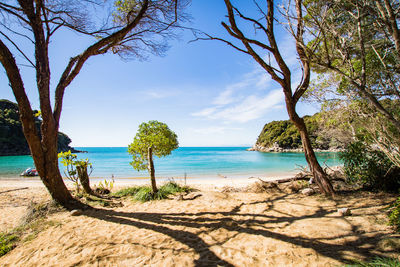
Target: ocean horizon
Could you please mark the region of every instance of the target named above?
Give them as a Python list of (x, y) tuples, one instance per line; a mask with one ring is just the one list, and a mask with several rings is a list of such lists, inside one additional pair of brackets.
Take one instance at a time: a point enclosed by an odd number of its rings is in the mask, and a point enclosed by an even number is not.
[[(303, 153), (292, 152), (278, 153), (266, 153), (254, 151), (247, 151), (248, 146), (244, 147), (181, 147), (173, 151), (169, 156), (161, 158), (155, 157), (154, 161), (156, 173), (156, 177), (163, 178), (180, 178), (186, 176), (189, 178), (214, 177), (249, 177), (253, 176), (264, 177), (280, 176), (298, 171), (300, 166), (306, 166), (307, 164)], [(130, 165), (131, 157), (127, 151), (127, 147), (75, 147), (75, 149), (88, 152), (86, 153), (77, 153), (78, 157), (82, 159), (88, 158), (93, 166), (93, 172), (90, 177), (97, 178), (129, 178), (138, 177), (143, 178), (148, 177), (147, 171), (137, 171)], [(18, 178), (20, 173), (29, 167), (34, 167), (33, 161), (31, 156), (26, 155), (24, 156), (6, 156), (0, 157), (0, 178)], [(330, 152), (319, 152), (316, 153), (321, 165), (333, 166), (341, 164), (339, 158), (338, 153)], [(62, 175), (65, 168), (60, 163), (60, 168)]]

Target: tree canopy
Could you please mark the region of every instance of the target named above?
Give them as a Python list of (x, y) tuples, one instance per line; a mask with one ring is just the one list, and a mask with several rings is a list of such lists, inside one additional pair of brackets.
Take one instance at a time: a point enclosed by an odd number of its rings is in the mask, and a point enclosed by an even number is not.
[(148, 163), (147, 154), (148, 156), (148, 149), (151, 147), (154, 155), (158, 157), (163, 157), (169, 155), (173, 150), (178, 148), (179, 144), (177, 139), (177, 135), (172, 131), (169, 128), (166, 124), (158, 121), (153, 120), (146, 123), (140, 124), (138, 131), (132, 143), (128, 147), (128, 152), (133, 156), (133, 160), (130, 164), (137, 170), (146, 170)]
[[(308, 51), (313, 62), (314, 70), (320, 74), (306, 94), (310, 97), (322, 103), (324, 108), (333, 109), (341, 108), (349, 116), (342, 116), (343, 120), (347, 119), (355, 126), (356, 132), (363, 132), (364, 140), (374, 144), (390, 158), (394, 164), (400, 167), (400, 116), (398, 105), (400, 98), (400, 32), (398, 25), (400, 13), (398, 1), (388, 0), (370, 1), (364, 0), (350, 1), (346, 0), (330, 1), (325, 0), (319, 1), (311, 0), (305, 2), (307, 31), (312, 38), (308, 45)], [(309, 49), (312, 45), (316, 49)]]

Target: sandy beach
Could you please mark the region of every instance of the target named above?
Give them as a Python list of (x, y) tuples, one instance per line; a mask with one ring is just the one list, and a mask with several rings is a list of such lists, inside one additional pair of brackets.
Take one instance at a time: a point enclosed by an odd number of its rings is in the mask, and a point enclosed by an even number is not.
[[(320, 195), (305, 196), (299, 193), (292, 193), (282, 188), (267, 190), (261, 193), (249, 192), (231, 192), (254, 183), (255, 179), (238, 179), (220, 178), (207, 181), (187, 180), (188, 185), (199, 189), (180, 200), (173, 197), (166, 200), (141, 203), (126, 199), (114, 199), (118, 207), (108, 208), (97, 206), (76, 217), (66, 211), (58, 212), (49, 216), (46, 220), (52, 222), (33, 239), (19, 244), (14, 250), (0, 258), (0, 266), (333, 266), (340, 265), (352, 259), (364, 260), (376, 256), (398, 256), (399, 246), (390, 240), (399, 240), (393, 228), (387, 225), (387, 208), (395, 199), (394, 195), (379, 193), (356, 192), (350, 193), (339, 193), (336, 197), (328, 199)], [(0, 221), (1, 231), (7, 231), (19, 225), (30, 201), (38, 202), (48, 200), (49, 196), (39, 179), (22, 180), (0, 180)], [(344, 206), (351, 209), (352, 215), (343, 217), (336, 211)], [(120, 188), (138, 181), (116, 180), (116, 187)], [(227, 185), (232, 186), (228, 191)]]

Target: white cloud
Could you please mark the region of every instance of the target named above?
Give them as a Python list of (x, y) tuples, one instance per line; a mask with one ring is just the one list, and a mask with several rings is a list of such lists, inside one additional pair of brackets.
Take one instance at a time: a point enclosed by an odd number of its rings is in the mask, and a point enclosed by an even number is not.
[(206, 117), (211, 115), (218, 110), (217, 109), (216, 107), (209, 107), (211, 108), (206, 108), (198, 112), (193, 113), (190, 115), (195, 116)]
[(264, 96), (252, 95), (247, 96), (238, 101), (234, 104), (220, 107), (207, 108), (202, 111), (191, 114), (194, 116), (204, 117), (209, 119), (218, 120), (222, 120), (225, 122), (234, 122), (245, 123), (257, 119), (261, 117), (269, 111), (273, 110), (273, 109), (282, 107), (283, 95), (280, 89), (274, 90)]
[(221, 93), (214, 99), (213, 104), (218, 105), (226, 105), (231, 103), (235, 101), (235, 99), (233, 96), (233, 89), (229, 88)]
[(256, 66), (251, 72), (245, 74), (239, 82), (230, 84), (211, 101), (211, 105), (197, 112), (190, 114), (193, 116), (213, 120), (221, 120), (225, 123), (234, 122), (245, 123), (260, 118), (272, 109), (282, 106), (283, 94), (280, 89), (269, 89), (271, 85), (276, 86), (268, 74), (266, 74), (260, 67)]
[(142, 91), (142, 94), (149, 98), (154, 99), (161, 99), (177, 95), (179, 93), (176, 91), (167, 89), (159, 90), (150, 90)]
[[(273, 81), (269, 74), (254, 61), (254, 68), (250, 71), (242, 76), (239, 82), (229, 84), (211, 101), (211, 105), (197, 112), (190, 114), (193, 116), (211, 120), (219, 120), (225, 123), (235, 122), (238, 123), (246, 123), (260, 118), (277, 109), (284, 109), (285, 105), (284, 100), (284, 95), (277, 82)], [(279, 43), (279, 48), (281, 53), (284, 58), (286, 63), (291, 70), (292, 90), (294, 91), (301, 80), (302, 72), (298, 62), (295, 44), (291, 35), (287, 33)], [(271, 64), (278, 69), (278, 66), (271, 56)], [(267, 54), (264, 59), (269, 62)]]

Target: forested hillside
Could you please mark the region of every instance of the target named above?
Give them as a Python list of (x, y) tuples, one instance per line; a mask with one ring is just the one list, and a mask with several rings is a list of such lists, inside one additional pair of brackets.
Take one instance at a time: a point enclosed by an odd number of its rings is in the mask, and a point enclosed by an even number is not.
[[(0, 156), (15, 155), (29, 155), (30, 151), (24, 135), (22, 129), (21, 123), (19, 119), (18, 105), (8, 100), (0, 100)], [(69, 146), (71, 140), (66, 134), (59, 132), (58, 135), (58, 151), (66, 151), (70, 150), (75, 151), (72, 147)], [(40, 129), (41, 120), (37, 116), (35, 119), (37, 128)]]
[[(332, 121), (328, 122), (326, 120), (327, 114), (317, 113), (312, 116), (305, 116), (304, 120), (306, 124), (312, 144), (315, 149), (336, 151), (344, 148), (351, 140), (351, 132), (346, 125), (340, 125), (336, 122)], [(282, 121), (272, 121), (264, 126), (259, 136), (253, 149), (258, 151), (273, 152), (296, 150), (300, 150), (302, 147), (301, 138), (299, 132), (290, 120), (284, 120)]]

